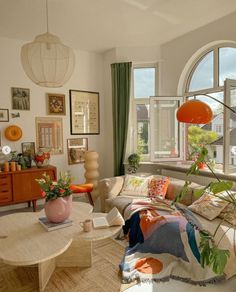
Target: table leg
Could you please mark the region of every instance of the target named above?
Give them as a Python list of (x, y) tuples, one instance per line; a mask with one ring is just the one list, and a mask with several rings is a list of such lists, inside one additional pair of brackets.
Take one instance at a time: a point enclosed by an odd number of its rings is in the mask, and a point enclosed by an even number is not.
[(67, 250), (56, 258), (56, 266), (61, 267), (91, 267), (92, 263), (92, 243), (91, 241), (73, 240), (73, 241)]
[(48, 260), (38, 264), (38, 270), (39, 286), (39, 290), (40, 292), (44, 291), (45, 288), (51, 276), (55, 269), (56, 265), (55, 258)]

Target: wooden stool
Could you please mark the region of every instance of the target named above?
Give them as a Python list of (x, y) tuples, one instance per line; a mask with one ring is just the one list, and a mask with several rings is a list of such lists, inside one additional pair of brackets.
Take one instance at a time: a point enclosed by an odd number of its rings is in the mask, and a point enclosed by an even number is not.
[(70, 188), (73, 194), (74, 193), (78, 194), (83, 193), (87, 193), (88, 199), (89, 199), (89, 203), (93, 206), (94, 206), (94, 204), (91, 193), (93, 190), (93, 184), (91, 183), (87, 183), (85, 184), (74, 184), (70, 186)]

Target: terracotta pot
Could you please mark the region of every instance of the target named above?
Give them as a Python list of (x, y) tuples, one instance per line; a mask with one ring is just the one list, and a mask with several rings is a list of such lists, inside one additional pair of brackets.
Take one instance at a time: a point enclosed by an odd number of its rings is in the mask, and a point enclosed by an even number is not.
[(204, 162), (202, 162), (198, 164), (198, 168), (201, 169), (205, 169), (206, 165)]
[(64, 221), (69, 218), (71, 212), (72, 204), (72, 195), (64, 197), (63, 198), (61, 197), (54, 200), (51, 200), (45, 203), (45, 213), (48, 220), (55, 223), (59, 223)]

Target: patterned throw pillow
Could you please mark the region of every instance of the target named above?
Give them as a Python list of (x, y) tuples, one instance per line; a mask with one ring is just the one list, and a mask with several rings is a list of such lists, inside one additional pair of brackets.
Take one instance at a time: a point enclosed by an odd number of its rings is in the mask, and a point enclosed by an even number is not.
[(202, 195), (202, 196), (191, 205), (188, 208), (194, 212), (210, 220), (212, 220), (216, 218), (221, 212), (229, 203), (223, 199), (220, 198), (224, 197), (227, 197), (228, 195), (226, 191), (216, 194), (215, 195), (207, 191)]
[(148, 189), (149, 197), (153, 198), (158, 197), (162, 199), (164, 199), (166, 195), (168, 187), (170, 181), (169, 177), (165, 177), (159, 178), (156, 177), (151, 179), (150, 180), (148, 185)]
[(148, 196), (148, 183), (152, 176), (146, 177), (130, 175), (126, 174), (128, 175), (125, 175), (124, 184), (120, 194), (122, 196)]
[(232, 204), (228, 204), (221, 212), (218, 217), (225, 220), (226, 221), (233, 225), (236, 225), (236, 209), (234, 205)]

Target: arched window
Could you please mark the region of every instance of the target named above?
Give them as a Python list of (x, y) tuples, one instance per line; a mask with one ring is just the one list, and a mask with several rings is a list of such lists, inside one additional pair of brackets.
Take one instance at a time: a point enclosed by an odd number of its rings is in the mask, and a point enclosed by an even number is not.
[(219, 103), (208, 97), (202, 94), (208, 94), (236, 109), (236, 81), (232, 80), (236, 78), (236, 45), (227, 43), (212, 47), (200, 55), (192, 66), (187, 78), (184, 96), (188, 99), (196, 98), (205, 102), (212, 108), (214, 117), (211, 123), (206, 125), (187, 125), (188, 156), (202, 144), (207, 145), (210, 156), (219, 169), (223, 169), (225, 173), (236, 172), (236, 153), (235, 149), (236, 135), (236, 115), (227, 110)]

